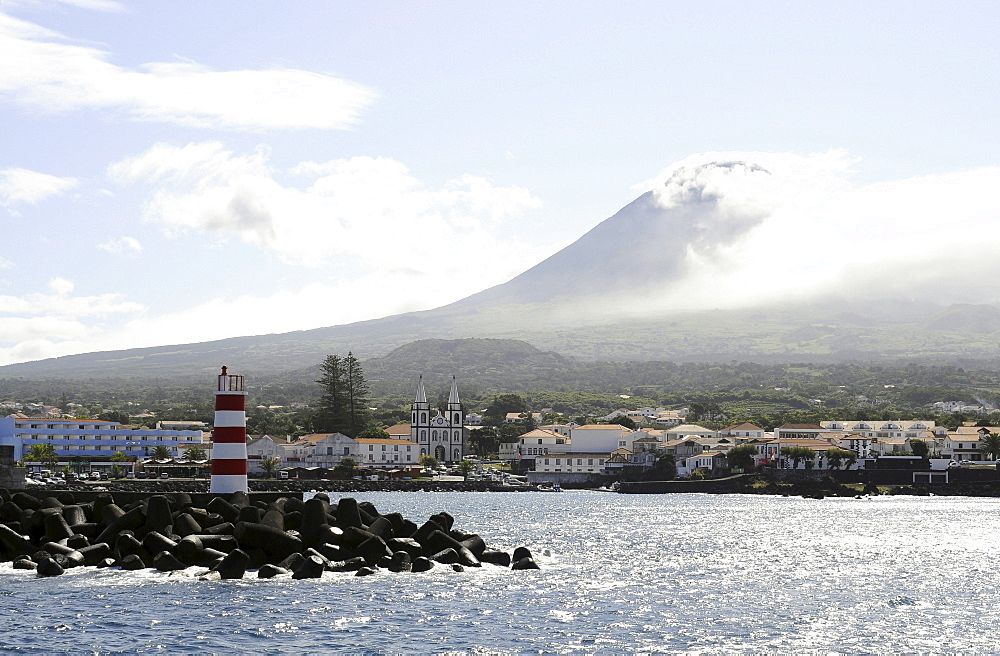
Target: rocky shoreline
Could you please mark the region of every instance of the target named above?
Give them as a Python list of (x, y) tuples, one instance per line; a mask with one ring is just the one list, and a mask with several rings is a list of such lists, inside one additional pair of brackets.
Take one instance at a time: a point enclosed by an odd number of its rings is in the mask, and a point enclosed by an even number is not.
[(397, 513), (381, 513), (373, 504), (342, 496), (335, 504), (324, 491), (305, 501), (298, 494), (260, 493), (221, 495), (182, 492), (142, 494), (136, 499), (134, 489), (127, 493), (97, 492), (91, 501), (78, 500), (72, 491), (37, 495), (0, 489), (0, 561), (13, 561), (14, 569), (35, 570), (40, 577), (58, 576), (71, 567), (90, 566), (135, 570), (153, 568), (164, 573), (195, 567), (204, 568), (197, 576), (206, 579), (238, 579), (255, 570), (258, 578), (284, 576), (297, 579), (322, 577), (324, 572), (354, 572), (358, 577), (384, 570), (395, 572), (423, 572), (441, 565), (455, 571), (487, 565), (516, 570), (539, 569), (529, 549), (520, 546), (510, 553), (489, 548), (479, 535), (460, 532), (449, 512), (438, 512), (419, 525)]

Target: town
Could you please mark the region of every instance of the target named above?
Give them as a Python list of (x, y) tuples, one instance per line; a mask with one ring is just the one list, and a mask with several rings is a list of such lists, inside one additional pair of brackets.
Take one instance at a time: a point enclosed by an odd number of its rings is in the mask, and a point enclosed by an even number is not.
[[(688, 422), (689, 408), (620, 408), (589, 423), (540, 423), (551, 411), (505, 413), (503, 434), (515, 436), (499, 442), (495, 453), (477, 455), (469, 446), (482, 428), (483, 414), (464, 411), (457, 380), (452, 380), (446, 405), (432, 408), (422, 378), (417, 381), (409, 421), (382, 428), (372, 437), (351, 437), (341, 432), (312, 433), (295, 437), (260, 434), (246, 436), (247, 472), (250, 476), (300, 480), (361, 477), (376, 479), (415, 479), (451, 473), (475, 480), (504, 473), (506, 483), (597, 488), (618, 481), (718, 478), (756, 470), (854, 470), (880, 467), (909, 468), (943, 472), (936, 478), (915, 472), (913, 481), (948, 481), (949, 470), (995, 463), (1000, 456), (1000, 428), (967, 421), (951, 430), (928, 419), (831, 421), (780, 425), (769, 431), (749, 422), (715, 428)], [(129, 427), (118, 421), (47, 416), (28, 416), (18, 413), (0, 419), (0, 445), (12, 447), (14, 462), (25, 465), (28, 483), (65, 479), (102, 480), (118, 478), (206, 478), (213, 453), (212, 426), (203, 421), (160, 421), (151, 429)], [(47, 408), (43, 412), (60, 416), (60, 408)]]

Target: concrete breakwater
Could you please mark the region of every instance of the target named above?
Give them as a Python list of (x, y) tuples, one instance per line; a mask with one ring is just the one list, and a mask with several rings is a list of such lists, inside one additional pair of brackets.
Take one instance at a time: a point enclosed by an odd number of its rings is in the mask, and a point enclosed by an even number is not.
[(522, 570), (539, 568), (527, 547), (519, 547), (510, 553), (489, 548), (480, 536), (459, 531), (451, 514), (439, 511), (419, 525), (397, 513), (381, 513), (373, 504), (342, 496), (335, 504), (325, 492), (303, 502), (301, 495), (238, 493), (226, 496), (180, 492), (129, 498), (105, 492), (95, 494), (91, 500), (82, 501), (69, 491), (43, 496), (0, 490), (0, 561), (13, 561), (14, 568), (36, 570), (39, 576), (57, 576), (73, 566), (117, 567), (126, 570), (153, 568), (165, 572), (200, 566), (203, 578), (238, 579), (255, 570), (258, 579), (286, 575), (296, 579), (321, 577), (325, 571), (352, 572), (361, 577), (382, 569), (394, 572), (422, 572), (441, 565), (456, 571), (486, 565)]
[[(341, 480), (273, 480), (251, 479), (249, 483), (251, 493), (262, 492), (276, 492), (291, 495), (300, 495), (306, 492), (325, 492), (343, 494), (379, 491), (421, 492), (513, 492), (536, 491), (536, 486), (510, 486), (490, 481), (436, 481), (424, 480), (418, 481), (392, 480), (372, 481), (351, 479)], [(205, 480), (175, 479), (154, 479), (150, 480), (119, 480), (96, 482), (75, 482), (28, 488), (23, 491), (36, 496), (51, 496), (65, 490), (75, 493), (84, 493), (92, 491), (116, 493), (131, 492), (148, 494), (185, 492), (190, 494), (209, 493), (209, 482)]]

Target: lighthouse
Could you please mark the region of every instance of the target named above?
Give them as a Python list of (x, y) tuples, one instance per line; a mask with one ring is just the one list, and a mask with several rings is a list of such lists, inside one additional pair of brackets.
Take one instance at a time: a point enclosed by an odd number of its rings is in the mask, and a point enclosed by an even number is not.
[(217, 389), (215, 393), (215, 407), (210, 492), (224, 494), (241, 491), (248, 492), (248, 461), (246, 445), (246, 432), (245, 393), (242, 375), (232, 375), (227, 373), (227, 366), (222, 366), (222, 372), (218, 377)]

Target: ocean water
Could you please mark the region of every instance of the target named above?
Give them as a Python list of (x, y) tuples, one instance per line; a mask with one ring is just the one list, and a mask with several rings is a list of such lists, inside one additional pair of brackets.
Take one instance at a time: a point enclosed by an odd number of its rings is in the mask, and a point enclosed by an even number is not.
[(543, 569), (518, 572), (488, 565), (458, 573), (441, 566), (421, 575), (383, 572), (367, 577), (327, 572), (321, 580), (198, 581), (193, 569), (173, 574), (79, 568), (50, 580), (0, 564), (0, 652), (339, 653), (780, 653), (997, 652), (999, 605), (1000, 499), (894, 497), (814, 500), (770, 496), (634, 495), (569, 491), (558, 493), (372, 493), (353, 495), (418, 522), (443, 509), (456, 517), (456, 529), (480, 534), (492, 548), (530, 547)]

